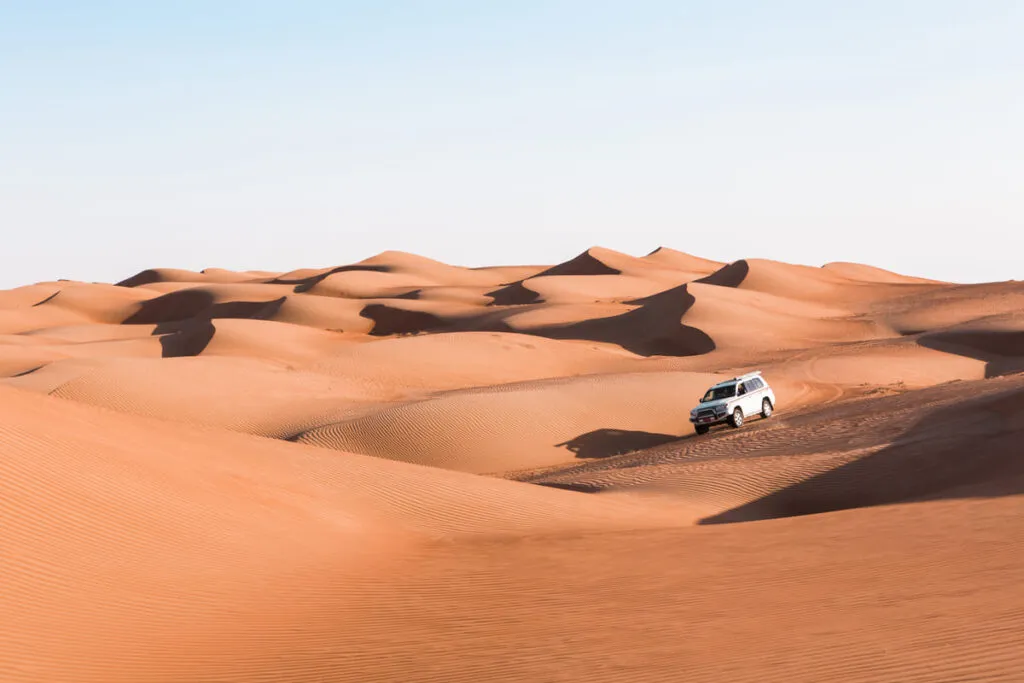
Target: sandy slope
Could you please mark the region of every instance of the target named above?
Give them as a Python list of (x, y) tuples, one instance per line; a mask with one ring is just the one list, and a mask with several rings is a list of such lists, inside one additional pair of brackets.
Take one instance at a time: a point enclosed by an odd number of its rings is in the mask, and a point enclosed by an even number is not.
[[(953, 285), (844, 262), (818, 268), (754, 259), (721, 264), (664, 247), (638, 257), (595, 246), (560, 264), (464, 268), (401, 252), (289, 272), (147, 269), (118, 283), (43, 282), (0, 293), (0, 651), (0, 681), (508, 681), (1017, 680), (1024, 661), (1016, 641), (1024, 619), (1019, 593), (1024, 469), (1018, 450), (1024, 431), (1024, 285), (1018, 282)], [(752, 369), (762, 369), (779, 396), (776, 416), (696, 438), (686, 413), (710, 383)]]
[(892, 394), (881, 392), (853, 400), (750, 423), (744, 431), (724, 430), (705, 438), (677, 441), (633, 453), (523, 476), (523, 480), (564, 488), (607, 493), (644, 491), (681, 499), (704, 513), (703, 522), (745, 521), (954, 496), (1024, 491), (1024, 461), (1018, 457), (1018, 441), (1024, 433), (1024, 376), (1014, 375), (999, 379), (953, 382), (935, 387)]
[(2, 514), (4, 537), (0, 671), (10, 681), (493, 680), (547, 680), (585, 673), (587, 680), (824, 680), (943, 680), (971, 675), (1010, 681), (1024, 661), (1016, 642), (1024, 611), (1011, 597), (1020, 581), (1021, 497), (1014, 496), (981, 502), (949, 500), (723, 527), (673, 528), (669, 508), (464, 475), (265, 440), (150, 422), (6, 390), (0, 393), (5, 413)]
[(583, 457), (605, 457), (609, 452), (585, 448), (588, 433), (611, 429), (628, 429), (652, 434), (640, 443), (650, 445), (690, 433), (685, 402), (701, 395), (708, 385), (721, 379), (715, 375), (686, 373), (637, 373), (633, 374), (588, 376), (575, 379), (558, 379), (444, 393), (428, 399), (391, 406), (367, 415), (310, 430), (297, 437), (303, 443), (394, 458), (475, 473), (499, 473), (506, 470), (540, 467)]
[(1022, 499), (1015, 497), (985, 501), (945, 502), (841, 512), (819, 518), (804, 517), (734, 526), (585, 536), (571, 539), (460, 547), (415, 559), (392, 609), (393, 620), (403, 613), (403, 642), (413, 644), (415, 655), (403, 650), (370, 669), (366, 663), (395, 640), (387, 632), (388, 616), (362, 628), (353, 645), (367, 656), (347, 671), (370, 671), (370, 680), (446, 680), (727, 681), (1014, 681), (1024, 665), (1024, 652), (1017, 645), (1024, 607), (1014, 596), (1024, 571), (1019, 563)]

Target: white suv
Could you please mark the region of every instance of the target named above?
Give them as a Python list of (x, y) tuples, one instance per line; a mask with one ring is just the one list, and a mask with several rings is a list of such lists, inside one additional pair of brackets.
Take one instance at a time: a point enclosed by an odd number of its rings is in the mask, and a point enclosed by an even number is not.
[(726, 422), (735, 428), (742, 426), (746, 416), (757, 414), (766, 419), (772, 415), (775, 405), (775, 396), (771, 388), (761, 375), (760, 370), (721, 382), (711, 387), (700, 401), (698, 406), (690, 411), (690, 421), (694, 424), (697, 434), (706, 434), (712, 425)]

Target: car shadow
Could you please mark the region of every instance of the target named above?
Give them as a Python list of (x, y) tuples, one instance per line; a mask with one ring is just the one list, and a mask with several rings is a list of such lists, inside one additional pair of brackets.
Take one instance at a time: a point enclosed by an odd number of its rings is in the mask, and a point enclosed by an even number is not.
[(582, 434), (566, 442), (555, 444), (556, 447), (564, 447), (581, 459), (593, 459), (604, 458), (654, 447), (679, 440), (681, 436), (641, 431), (604, 428)]

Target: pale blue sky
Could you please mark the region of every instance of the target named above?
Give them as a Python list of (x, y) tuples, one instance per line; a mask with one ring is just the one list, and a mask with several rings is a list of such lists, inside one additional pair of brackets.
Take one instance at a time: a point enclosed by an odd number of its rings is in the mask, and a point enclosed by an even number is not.
[(386, 249), (411, 251), (462, 265), (557, 262), (595, 244), (641, 255), (662, 244), (722, 261), (758, 256), (814, 265), (845, 259), (963, 283), (1024, 277), (1024, 3), (1010, 0), (720, 1), (313, 2), (0, 0), (0, 228), (4, 253), (0, 287), (56, 278), (113, 281), (154, 266), (287, 270), (352, 262)]

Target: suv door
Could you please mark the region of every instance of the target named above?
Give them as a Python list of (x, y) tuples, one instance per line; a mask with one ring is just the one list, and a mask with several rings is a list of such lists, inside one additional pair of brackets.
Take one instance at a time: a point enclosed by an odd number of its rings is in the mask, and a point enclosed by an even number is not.
[(741, 409), (745, 417), (750, 415), (750, 396), (749, 383), (745, 381), (737, 384), (737, 404)]
[(754, 377), (744, 382), (746, 392), (743, 398), (743, 403), (742, 408), (746, 417), (760, 413), (764, 386), (762, 381), (758, 378)]

